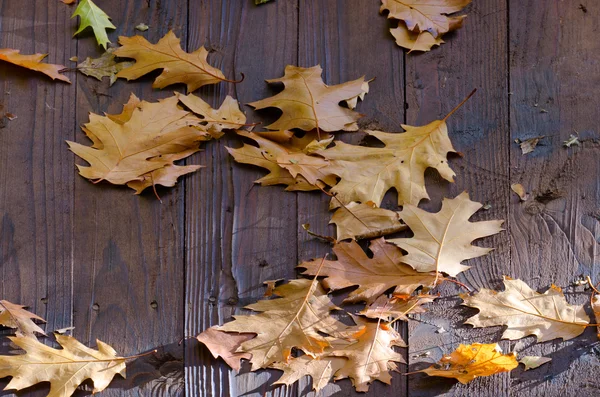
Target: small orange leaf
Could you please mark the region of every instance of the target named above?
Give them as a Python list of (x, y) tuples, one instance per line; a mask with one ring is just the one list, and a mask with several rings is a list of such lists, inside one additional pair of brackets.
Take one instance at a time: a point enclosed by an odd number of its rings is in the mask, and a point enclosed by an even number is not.
[(70, 79), (65, 76), (60, 74), (59, 71), (67, 67), (60, 65), (40, 63), (48, 55), (46, 54), (21, 55), (19, 50), (11, 49), (0, 49), (0, 60), (35, 71), (43, 73), (55, 80), (57, 79), (69, 83), (71, 83)]

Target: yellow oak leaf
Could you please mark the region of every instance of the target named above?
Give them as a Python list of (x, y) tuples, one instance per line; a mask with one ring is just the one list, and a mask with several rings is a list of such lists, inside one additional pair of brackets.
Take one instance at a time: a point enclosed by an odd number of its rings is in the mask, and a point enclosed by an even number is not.
[(78, 386), (87, 379), (91, 379), (94, 384), (93, 394), (105, 389), (117, 373), (125, 378), (125, 358), (117, 356), (114, 349), (101, 341), (97, 341), (98, 350), (88, 348), (71, 336), (55, 334), (57, 342), (61, 345), (63, 349), (54, 349), (34, 339), (25, 337), (8, 337), (14, 344), (23, 349), (27, 353), (18, 355), (0, 356), (0, 377), (13, 377), (4, 390), (21, 390), (42, 382), (50, 382), (50, 391), (47, 397), (64, 397), (72, 395)]
[(35, 71), (40, 72), (50, 77), (54, 80), (60, 80), (68, 83), (72, 83), (67, 77), (59, 73), (59, 72), (67, 67), (60, 65), (40, 63), (48, 55), (46, 54), (21, 55), (19, 50), (11, 49), (0, 49), (0, 60)]
[(305, 68), (288, 65), (285, 70), (285, 74), (282, 78), (267, 80), (268, 83), (282, 83), (286, 87), (283, 91), (272, 97), (249, 103), (253, 108), (260, 109), (275, 107), (281, 109), (283, 113), (281, 117), (267, 128), (273, 130), (288, 130), (296, 128), (307, 131), (316, 129), (320, 136), (321, 131), (333, 132), (342, 130), (347, 131), (354, 131), (358, 130), (357, 120), (362, 116), (351, 109), (340, 106), (340, 102), (350, 100), (365, 93), (364, 77), (338, 85), (328, 86), (322, 80), (322, 69), (319, 65), (309, 68)]
[(496, 234), (503, 230), (500, 225), (504, 222), (499, 220), (476, 222), (469, 222), (469, 218), (483, 205), (470, 200), (468, 193), (464, 192), (453, 199), (445, 198), (442, 203), (442, 209), (437, 213), (430, 213), (410, 204), (405, 205), (399, 216), (408, 226), (415, 236), (408, 238), (389, 239), (389, 242), (393, 243), (409, 253), (403, 258), (403, 262), (411, 266), (419, 272), (436, 272), (445, 273), (453, 277), (470, 268), (460, 263), (465, 260), (475, 258), (489, 253), (492, 249), (475, 246), (471, 244), (474, 240)]
[(565, 340), (574, 338), (583, 333), (590, 321), (582, 306), (568, 304), (561, 289), (553, 285), (543, 294), (538, 293), (521, 280), (515, 280), (505, 277), (504, 280), (505, 290), (500, 292), (487, 289), (483, 289), (473, 295), (460, 295), (464, 301), (463, 305), (476, 308), (480, 310), (478, 314), (468, 319), (465, 323), (478, 327), (486, 327), (507, 325), (506, 329), (501, 338), (513, 340), (532, 335), (536, 336), (538, 342), (543, 342), (558, 338)]
[(478, 377), (487, 376), (503, 372), (510, 372), (519, 365), (515, 353), (504, 354), (496, 343), (486, 344), (475, 343), (470, 345), (465, 345), (461, 344), (452, 354), (443, 356), (441, 360), (435, 365), (417, 372), (423, 372), (431, 376), (437, 376), (456, 379), (461, 383), (466, 384)]
[(318, 259), (301, 263), (298, 267), (307, 269), (302, 274), (313, 276), (317, 275), (328, 277), (323, 280), (323, 286), (332, 290), (337, 290), (355, 286), (359, 288), (351, 292), (344, 302), (355, 302), (364, 301), (368, 303), (372, 303), (387, 290), (393, 287), (396, 294), (410, 294), (421, 286), (432, 286), (436, 278), (435, 273), (419, 273), (409, 266), (403, 263), (405, 258), (399, 248), (386, 242), (382, 237), (371, 241), (369, 248), (373, 255), (372, 259), (368, 257), (359, 244), (354, 241), (337, 243), (332, 249), (337, 257), (336, 261)]
[(44, 319), (24, 309), (26, 306), (15, 304), (5, 300), (0, 300), (0, 325), (11, 328), (17, 328), (17, 335), (36, 339), (35, 333), (46, 335), (44, 331), (36, 324), (32, 321), (35, 320), (45, 322)]
[(190, 93), (205, 85), (218, 83), (222, 81), (231, 82), (235, 81), (227, 80), (220, 70), (208, 64), (207, 60), (208, 52), (205, 48), (201, 47), (193, 53), (187, 53), (181, 49), (180, 41), (171, 30), (156, 44), (152, 44), (141, 36), (127, 37), (119, 36), (119, 42), (122, 46), (116, 49), (114, 54), (119, 57), (135, 59), (135, 64), (120, 71), (116, 77), (131, 80), (137, 79), (157, 69), (163, 70), (153, 83), (153, 88), (163, 88), (170, 85), (180, 83), (186, 84)]
[(447, 15), (460, 11), (469, 4), (472, 0), (382, 0), (381, 11), (387, 10), (389, 13), (388, 17), (404, 21), (409, 30), (418, 32), (429, 31), (435, 39), (442, 34), (452, 30), (453, 18)]

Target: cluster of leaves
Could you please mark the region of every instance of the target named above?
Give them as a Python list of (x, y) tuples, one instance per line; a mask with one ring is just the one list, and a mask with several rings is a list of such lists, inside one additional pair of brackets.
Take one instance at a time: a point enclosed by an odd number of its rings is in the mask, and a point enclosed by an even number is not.
[(10, 341), (19, 348), (25, 351), (25, 354), (9, 355), (0, 355), (0, 377), (13, 377), (4, 390), (21, 390), (42, 382), (50, 382), (50, 388), (49, 396), (69, 396), (73, 394), (78, 386), (86, 380), (91, 379), (94, 384), (93, 393), (103, 391), (117, 374), (125, 377), (126, 366), (124, 361), (140, 356), (126, 357), (119, 357), (114, 349), (107, 344), (97, 339), (97, 351), (85, 346), (72, 336), (62, 335), (63, 331), (56, 331), (54, 337), (62, 349), (56, 349), (48, 346), (38, 340), (36, 334), (47, 335), (34, 321), (45, 322), (42, 318), (24, 309), (25, 306), (15, 304), (4, 300), (0, 300), (0, 326), (16, 329), (16, 335), (9, 337)]

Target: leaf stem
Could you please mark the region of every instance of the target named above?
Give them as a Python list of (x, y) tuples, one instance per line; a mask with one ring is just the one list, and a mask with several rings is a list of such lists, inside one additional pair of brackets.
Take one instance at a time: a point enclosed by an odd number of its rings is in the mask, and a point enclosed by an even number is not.
[(465, 99), (446, 115), (442, 121), (445, 121), (459, 109), (474, 95), (477, 90), (478, 89), (474, 89), (471, 92)]

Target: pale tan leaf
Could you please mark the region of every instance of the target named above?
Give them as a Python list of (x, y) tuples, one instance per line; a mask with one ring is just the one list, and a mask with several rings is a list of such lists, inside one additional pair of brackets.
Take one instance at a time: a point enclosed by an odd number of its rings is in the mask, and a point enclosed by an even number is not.
[(436, 38), (429, 31), (417, 32), (409, 31), (404, 23), (400, 22), (397, 28), (390, 29), (390, 31), (396, 40), (396, 44), (399, 46), (409, 50), (408, 53), (415, 51), (419, 51), (426, 52), (431, 50), (433, 46), (438, 46), (445, 42), (441, 38), (441, 36)]
[(251, 333), (228, 333), (220, 331), (217, 327), (212, 327), (207, 329), (196, 337), (196, 339), (207, 347), (215, 359), (220, 357), (233, 369), (239, 372), (241, 364), (241, 359), (251, 360), (252, 355), (248, 353), (240, 353), (236, 352), (242, 343), (254, 338), (255, 334)]
[[(199, 97), (192, 94), (186, 95), (178, 93), (176, 95), (180, 101), (182, 103), (200, 118), (202, 119), (202, 123), (208, 131), (214, 134), (229, 129), (236, 129), (245, 125), (246, 121), (246, 116), (241, 112), (238, 102), (230, 96), (226, 96), (222, 104), (218, 109), (214, 109), (206, 102)], [(218, 134), (215, 138), (220, 137)]]
[(305, 355), (296, 358), (292, 358), (286, 362), (278, 362), (271, 365), (270, 367), (283, 371), (283, 375), (273, 384), (278, 384), (291, 385), (305, 376), (311, 376), (313, 389), (318, 392), (328, 384), (332, 379), (335, 373), (345, 365), (347, 359), (339, 357), (333, 357), (322, 354), (315, 358)]
[(524, 364), (525, 368), (525, 372), (526, 371), (537, 368), (544, 364), (549, 362), (553, 360), (552, 359), (548, 357), (532, 356), (525, 356), (518, 362)]
[(337, 230), (337, 238), (339, 241), (347, 239), (354, 239), (358, 240), (379, 237), (405, 230), (407, 226), (401, 222), (397, 212), (379, 208), (372, 202), (360, 203), (353, 202), (342, 207), (338, 208), (331, 218), (330, 224), (336, 224)]
[(44, 319), (24, 309), (27, 306), (18, 305), (5, 300), (0, 300), (0, 325), (11, 328), (17, 328), (17, 335), (25, 337), (36, 338), (35, 333), (46, 335), (46, 333), (36, 324), (32, 321), (35, 320), (46, 323)]
[(435, 273), (419, 273), (406, 264), (402, 263), (404, 259), (400, 249), (380, 238), (371, 241), (369, 248), (374, 255), (370, 259), (355, 241), (338, 243), (334, 246), (333, 250), (337, 257), (336, 261), (325, 260), (319, 259), (301, 263), (298, 267), (307, 269), (302, 274), (313, 276), (317, 274), (321, 276), (328, 276), (323, 281), (323, 285), (327, 288), (335, 290), (356, 286), (359, 288), (351, 292), (345, 302), (355, 302), (364, 301), (371, 304), (381, 295), (390, 288), (394, 288), (394, 294), (410, 294), (421, 286), (431, 286), (436, 279)]
[(474, 240), (499, 233), (502, 229), (500, 220), (476, 222), (469, 222), (469, 218), (483, 205), (470, 200), (468, 193), (464, 192), (453, 199), (444, 198), (440, 212), (436, 213), (430, 213), (411, 205), (406, 205), (400, 214), (401, 218), (413, 232), (414, 236), (410, 238), (401, 238), (388, 240), (409, 253), (402, 260), (420, 272), (440, 272), (454, 276), (470, 268), (460, 263), (465, 260), (475, 258), (486, 254), (493, 249), (478, 247), (471, 244)]
[(476, 308), (480, 310), (478, 314), (468, 319), (465, 323), (478, 327), (485, 327), (507, 325), (506, 329), (501, 338), (514, 340), (533, 335), (537, 337), (538, 342), (543, 342), (558, 338), (565, 340), (571, 339), (583, 333), (590, 320), (582, 306), (568, 304), (560, 288), (553, 286), (543, 294), (534, 291), (524, 282), (520, 280), (514, 280), (504, 277), (505, 290), (500, 292), (484, 289), (472, 296), (463, 294), (464, 305)]
[(381, 319), (388, 322), (397, 320), (408, 321), (408, 315), (411, 314), (423, 313), (427, 311), (422, 305), (433, 302), (438, 297), (431, 295), (403, 295), (395, 294), (390, 298), (384, 295), (380, 296), (377, 300), (359, 313), (364, 316), (374, 319)]

